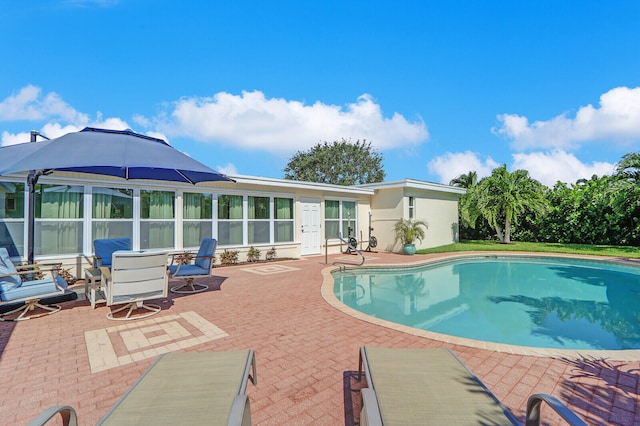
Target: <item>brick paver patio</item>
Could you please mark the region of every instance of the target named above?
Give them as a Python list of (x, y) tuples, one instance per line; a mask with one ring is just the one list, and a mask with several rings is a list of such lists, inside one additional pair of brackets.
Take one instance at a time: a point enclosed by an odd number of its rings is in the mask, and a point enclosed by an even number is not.
[[(327, 266), (323, 255), (297, 260), (219, 268), (209, 282), (209, 291), (191, 295), (172, 295), (161, 301), (162, 312), (150, 318), (126, 323), (109, 321), (105, 317), (108, 308), (101, 304), (93, 311), (86, 300), (64, 303), (62, 311), (54, 315), (18, 323), (0, 322), (0, 376), (2, 380), (0, 424), (25, 424), (46, 407), (63, 403), (76, 407), (81, 425), (94, 424), (148, 367), (158, 354), (167, 351), (220, 351), (249, 348), (256, 350), (258, 386), (248, 385), (253, 423), (267, 425), (296, 424), (345, 425), (357, 420), (358, 386), (351, 374), (357, 367), (359, 346), (366, 345), (397, 347), (449, 347), (519, 419), (523, 419), (527, 397), (533, 393), (549, 393), (558, 397), (591, 424), (631, 425), (640, 423), (638, 370), (640, 362), (592, 358), (556, 358), (519, 355), (447, 343), (398, 331), (353, 318), (330, 305), (321, 296), (322, 272)], [(418, 258), (375, 252), (366, 263), (399, 263)], [(555, 424), (558, 419), (545, 412), (544, 418)]]

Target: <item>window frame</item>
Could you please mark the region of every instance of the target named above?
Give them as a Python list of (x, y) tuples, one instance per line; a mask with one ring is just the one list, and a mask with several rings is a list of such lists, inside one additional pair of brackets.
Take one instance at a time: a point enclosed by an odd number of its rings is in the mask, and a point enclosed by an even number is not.
[[(133, 213), (138, 216), (138, 242), (139, 248), (143, 250), (152, 249), (168, 249), (173, 250), (176, 245), (176, 230), (177, 214), (176, 210), (177, 204), (177, 191), (163, 188), (157, 188), (145, 189), (141, 188), (138, 192), (139, 203), (137, 210), (138, 211)], [(151, 217), (151, 211), (149, 211), (149, 217), (143, 217), (143, 193), (155, 193), (153, 192), (171, 194), (173, 205), (170, 218), (159, 218)], [(154, 221), (162, 225), (167, 224), (171, 224), (171, 232), (167, 232), (171, 235), (171, 241), (169, 246), (157, 246), (149, 241), (143, 246), (143, 228), (145, 224), (153, 225)], [(152, 231), (151, 227), (149, 227), (149, 231)]]
[[(353, 233), (351, 237), (358, 239), (357, 233), (358, 231), (358, 200), (349, 198), (332, 198), (324, 198), (324, 219), (325, 239), (330, 240), (338, 240), (340, 236), (340, 232), (343, 232), (342, 238), (347, 241), (350, 236), (348, 233), (348, 223), (350, 218), (353, 224)], [(338, 218), (327, 218), (327, 202), (338, 202)], [(345, 203), (353, 203), (354, 217), (345, 217)], [(338, 225), (338, 236), (330, 236), (326, 234), (331, 227), (330, 224), (335, 226), (336, 222)], [(347, 234), (343, 233), (347, 230)]]

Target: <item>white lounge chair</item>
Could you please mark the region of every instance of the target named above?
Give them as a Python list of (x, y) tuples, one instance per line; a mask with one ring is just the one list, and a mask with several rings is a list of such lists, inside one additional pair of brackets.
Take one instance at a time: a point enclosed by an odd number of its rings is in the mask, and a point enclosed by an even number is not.
[[(130, 251), (115, 251), (112, 256), (111, 269), (101, 266), (101, 271), (107, 306), (122, 304), (126, 305), (108, 313), (107, 318), (113, 320), (124, 320), (145, 318), (160, 312), (161, 306), (143, 303), (147, 300), (151, 299), (166, 298), (168, 291), (168, 279), (166, 267), (167, 263), (167, 253), (159, 251), (134, 252)], [(144, 309), (150, 312), (143, 315), (132, 316), (133, 311), (140, 308)], [(128, 309), (124, 317), (114, 315)]]

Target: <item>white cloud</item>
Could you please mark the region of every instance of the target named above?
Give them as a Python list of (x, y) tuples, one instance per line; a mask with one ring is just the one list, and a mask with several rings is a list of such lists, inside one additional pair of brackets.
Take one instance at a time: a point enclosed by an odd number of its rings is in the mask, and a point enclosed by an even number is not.
[[(77, 132), (88, 126), (108, 129), (121, 130), (129, 128), (127, 122), (119, 118), (112, 117), (104, 118), (100, 112), (96, 113), (96, 118), (92, 120), (88, 115), (80, 112), (62, 100), (54, 91), (43, 95), (41, 88), (31, 85), (27, 85), (14, 94), (0, 101), (0, 121), (22, 121), (47, 122), (39, 128), (40, 133), (51, 139), (72, 132)], [(4, 146), (27, 142), (31, 139), (29, 132), (10, 133), (4, 130), (0, 137), (0, 146)]]
[(164, 133), (157, 132), (151, 131), (149, 131), (145, 133), (147, 134), (145, 135), (159, 139), (161, 139), (168, 142), (168, 139)]
[(585, 142), (607, 140), (622, 144), (634, 141), (640, 140), (640, 87), (633, 88), (617, 87), (601, 95), (599, 107), (589, 105), (581, 107), (577, 112), (574, 118), (570, 118), (566, 112), (546, 121), (536, 121), (530, 124), (527, 117), (514, 114), (504, 114), (496, 116), (502, 124), (499, 128), (492, 128), (493, 132), (512, 140), (512, 146), (518, 150), (534, 148), (541, 149), (547, 148), (572, 149)]
[(480, 159), (477, 153), (469, 151), (459, 153), (446, 153), (433, 159), (428, 163), (427, 168), (429, 172), (438, 176), (441, 183), (447, 184), (453, 179), (463, 174), (466, 174), (471, 171), (475, 171), (478, 175), (478, 179), (490, 175), (492, 170), (500, 165), (489, 156), (484, 160)]
[(530, 176), (547, 186), (552, 187), (559, 181), (567, 183), (574, 183), (581, 178), (590, 179), (594, 174), (600, 176), (612, 174), (616, 164), (604, 162), (594, 162), (590, 164), (583, 163), (572, 154), (561, 150), (556, 150), (549, 152), (517, 153), (512, 155), (513, 159), (513, 163), (512, 170), (523, 169), (529, 171)]
[(32, 85), (28, 85), (19, 90), (19, 92), (8, 97), (0, 102), (0, 121), (6, 121), (27, 120), (32, 121), (54, 119), (58, 119), (69, 122), (79, 123), (88, 121), (88, 117), (84, 114), (80, 113), (65, 102), (62, 99), (56, 92), (50, 92), (43, 96), (40, 88)]
[(0, 146), (7, 146), (27, 142), (30, 140), (30, 133), (21, 133), (13, 134), (6, 131), (3, 131), (0, 137)]
[[(65, 125), (53, 122), (45, 124), (38, 132), (50, 139), (56, 138), (72, 132), (77, 132), (88, 126), (91, 127), (116, 130), (123, 130), (129, 127), (127, 123), (117, 118), (108, 118), (108, 119), (90, 122), (80, 125), (69, 124)], [(20, 132), (14, 134), (4, 131), (0, 137), (0, 146), (6, 146), (30, 141), (30, 132)], [(164, 138), (160, 134), (156, 133), (149, 136)], [(42, 141), (42, 138), (37, 139)]]
[[(235, 95), (223, 92), (207, 98), (186, 98), (175, 102), (173, 110), (155, 118), (158, 129), (171, 136), (186, 137), (201, 141), (222, 143), (248, 149), (261, 149), (286, 153), (306, 149), (322, 141), (332, 141), (344, 138), (367, 140), (377, 149), (388, 149), (416, 145), (426, 140), (429, 135), (425, 124), (421, 119), (411, 122), (396, 112), (390, 119), (383, 116), (380, 106), (368, 95), (361, 95), (356, 102), (343, 107), (317, 102), (311, 105), (279, 98), (266, 98), (261, 91), (253, 91)], [(137, 122), (145, 122), (144, 117), (137, 117)]]
[(227, 163), (227, 164), (223, 166), (219, 165), (214, 168), (217, 172), (227, 175), (237, 175), (238, 173), (237, 169), (235, 165), (231, 163)]

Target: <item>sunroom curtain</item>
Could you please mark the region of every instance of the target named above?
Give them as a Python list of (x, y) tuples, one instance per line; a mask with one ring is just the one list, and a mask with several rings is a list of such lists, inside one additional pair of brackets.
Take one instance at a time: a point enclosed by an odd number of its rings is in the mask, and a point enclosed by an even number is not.
[(292, 203), (291, 199), (275, 198), (276, 218), (279, 220), (292, 219)]
[(338, 219), (339, 217), (339, 202), (337, 201), (326, 201), (325, 204), (325, 219)]
[[(41, 222), (35, 229), (40, 231), (36, 237), (36, 254), (41, 255), (75, 253), (81, 251), (81, 244), (83, 228), (81, 220), (75, 221), (53, 221)], [(83, 209), (83, 188), (75, 186), (65, 186), (43, 185), (41, 189), (40, 219), (82, 219)]]
[(293, 222), (290, 220), (293, 219), (292, 199), (276, 198), (275, 201), (276, 218), (275, 225), (275, 242), (288, 242), (293, 241)]
[(189, 193), (184, 193), (183, 196), (183, 215), (184, 219), (203, 219), (202, 215), (203, 211), (203, 199), (201, 194)]
[(110, 219), (112, 215), (112, 205), (113, 197), (111, 194), (99, 193), (92, 193), (93, 201), (93, 218), (98, 219)]
[(174, 192), (157, 191), (153, 191), (150, 195), (149, 217), (155, 219), (170, 219), (174, 218)]
[(82, 217), (83, 191), (81, 187), (62, 186), (58, 187), (48, 186), (44, 186), (42, 192), (41, 201), (40, 218), (63, 219), (74, 219)]

